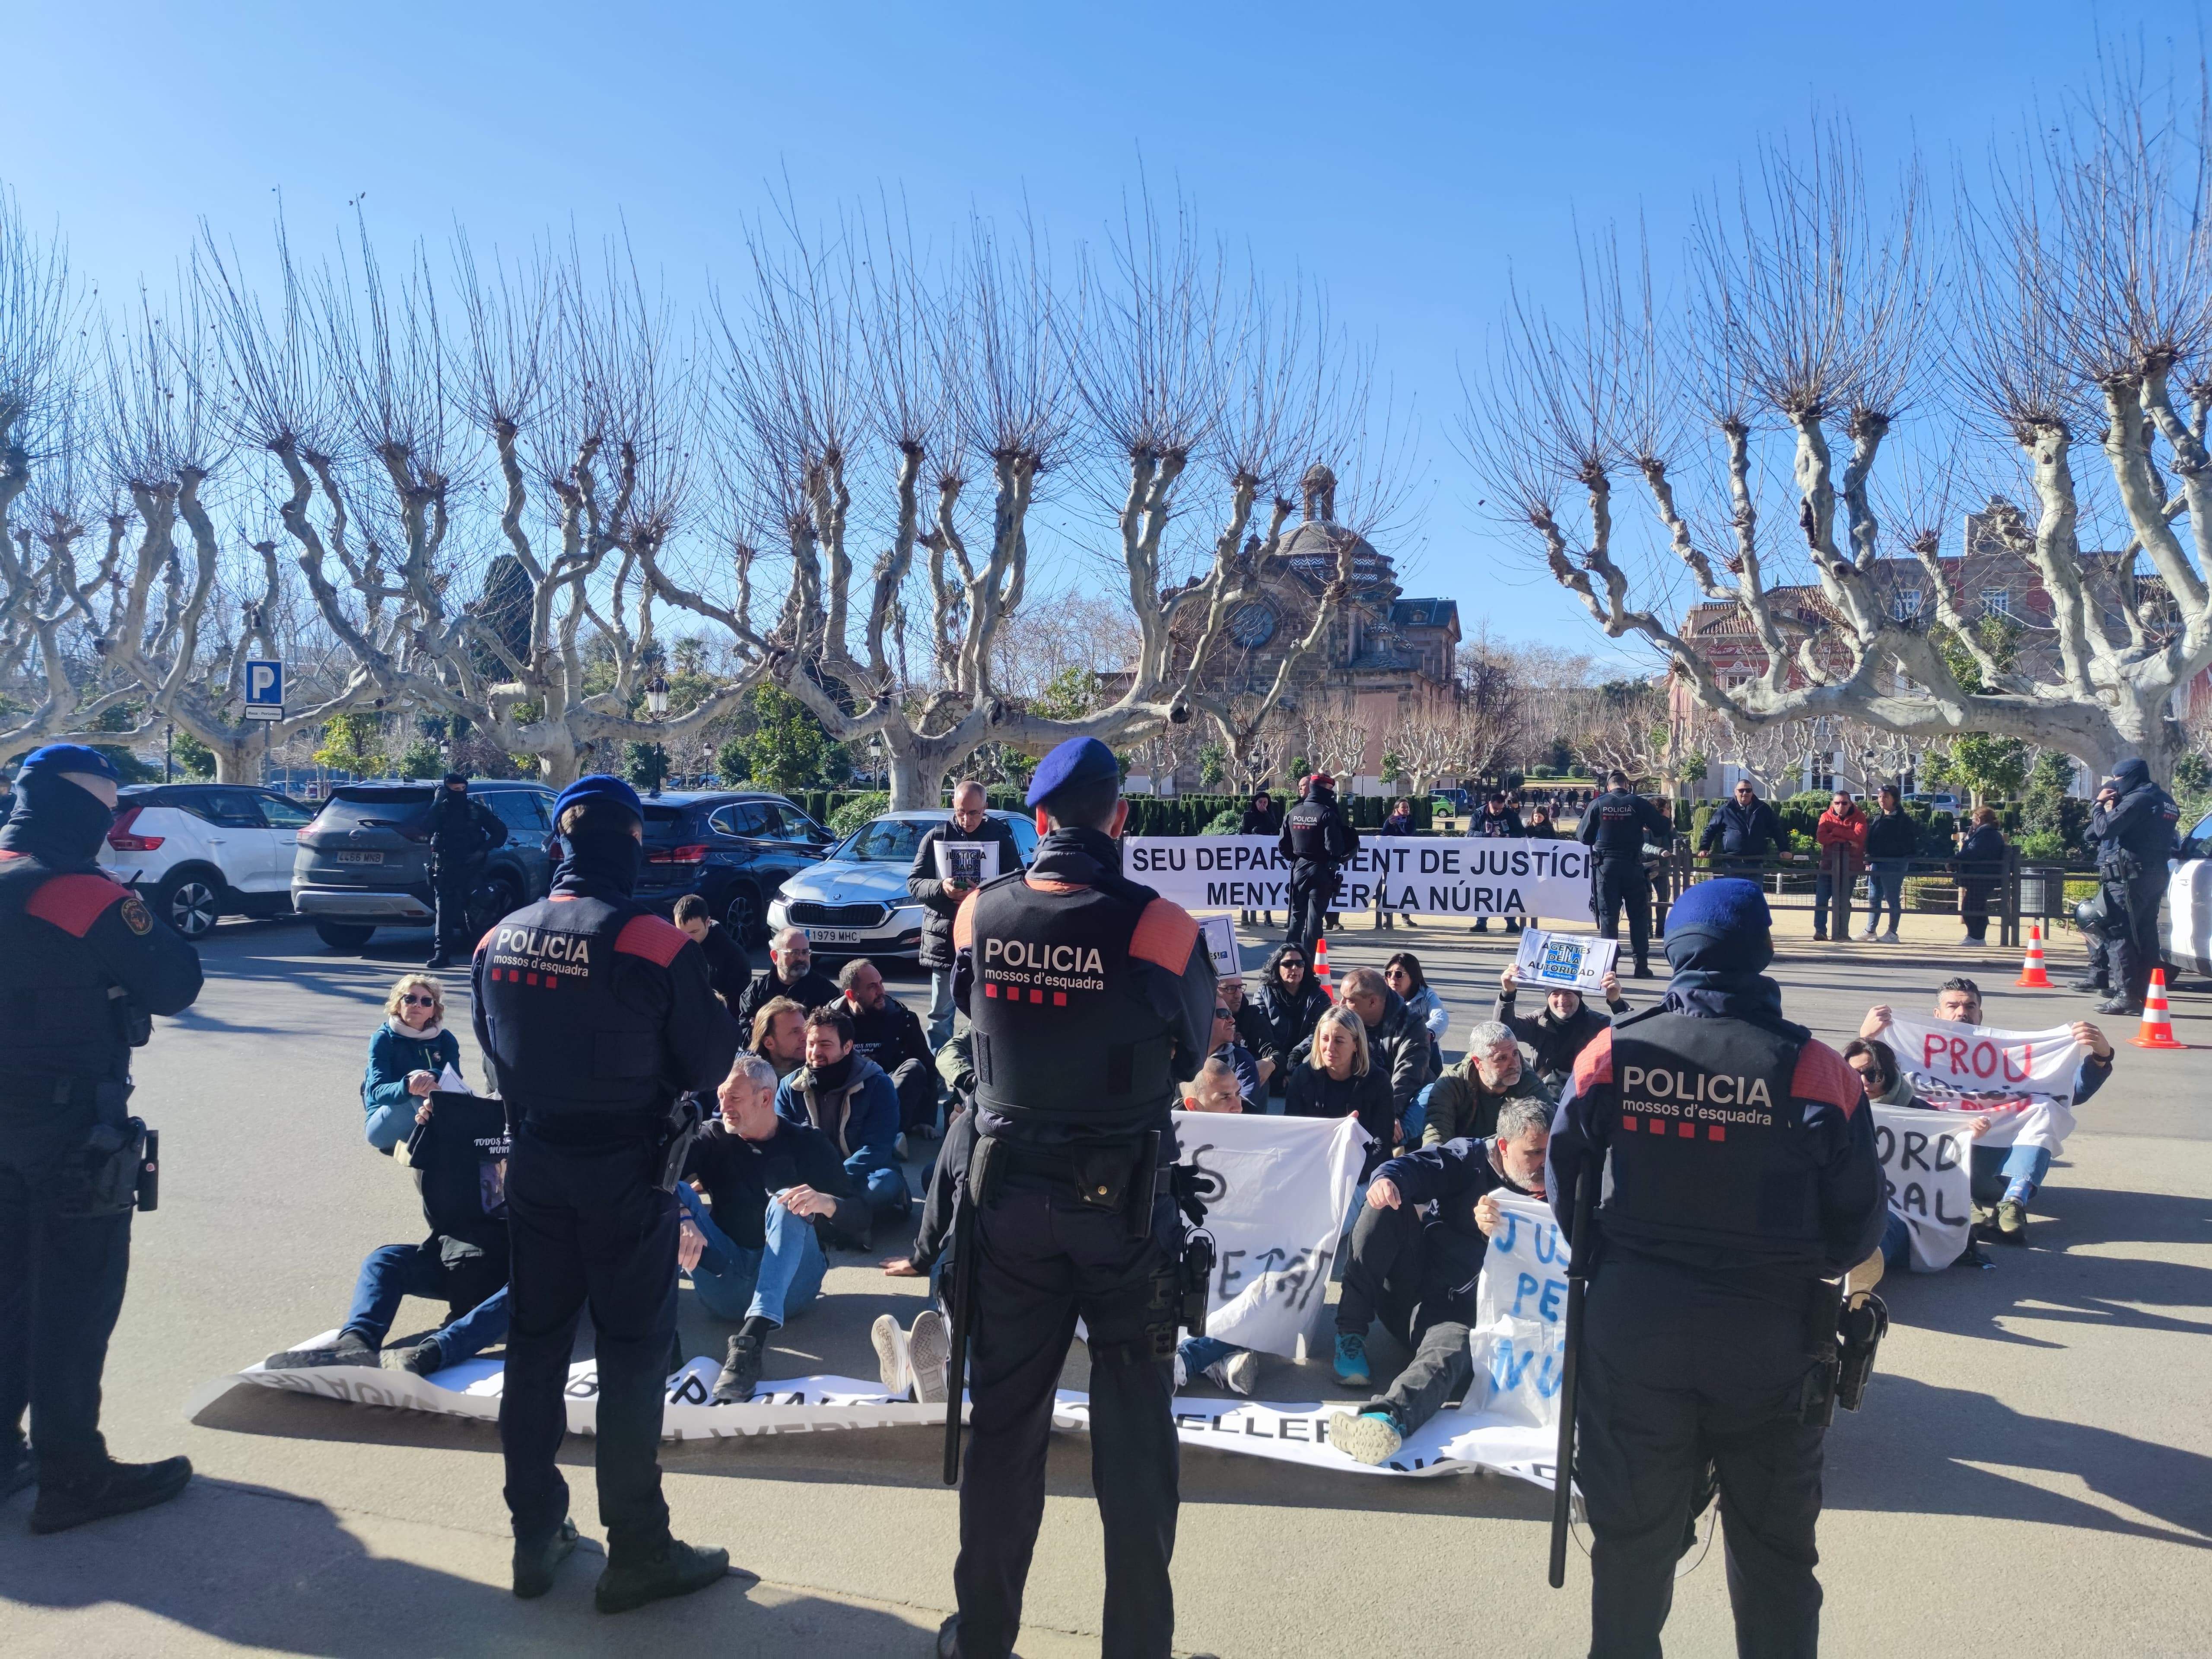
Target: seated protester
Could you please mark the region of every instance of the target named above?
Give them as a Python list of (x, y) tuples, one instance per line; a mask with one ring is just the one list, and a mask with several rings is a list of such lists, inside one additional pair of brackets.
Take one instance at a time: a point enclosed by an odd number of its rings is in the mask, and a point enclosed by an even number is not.
[(1396, 1111), (1386, 1074), (1371, 1065), (1367, 1029), (1355, 1013), (1344, 1006), (1333, 1006), (1322, 1014), (1307, 1046), (1303, 1063), (1292, 1066), (1285, 1099), (1285, 1113), (1294, 1116), (1338, 1117), (1354, 1114), (1374, 1142), (1363, 1165), (1362, 1177), (1385, 1157), (1396, 1139)]
[(1387, 960), (1383, 972), (1386, 985), (1404, 1000), (1410, 1012), (1419, 1020), (1429, 1035), (1429, 1078), (1442, 1074), (1440, 1042), (1449, 1027), (1449, 1014), (1436, 991), (1427, 984), (1417, 956), (1408, 951), (1399, 951)]
[(806, 1009), (790, 998), (778, 997), (769, 1000), (754, 1012), (749, 1028), (749, 1050), (769, 1061), (780, 1081), (805, 1062)]
[(1467, 1058), (1444, 1073), (1420, 1101), (1419, 1139), (1423, 1146), (1436, 1146), (1457, 1139), (1477, 1139), (1493, 1133), (1501, 1107), (1510, 1099), (1524, 1097), (1554, 1104), (1554, 1093), (1525, 1066), (1513, 1030), (1495, 1020), (1476, 1024), (1470, 1032)]
[[(2024, 1144), (1975, 1146), (1972, 1152), (1972, 1224), (1979, 1230), (1993, 1226), (1999, 1242), (2024, 1246), (2028, 1206), (2047, 1172), (2052, 1158), (2051, 1149)], [(2115, 1050), (2098, 1026), (2084, 1020), (2070, 1024), (2072, 1038), (2090, 1050), (2076, 1069), (2072, 1097), (2077, 1104), (2091, 1097), (2112, 1074)], [(1936, 993), (1933, 1018), (1976, 1026), (1982, 1024), (1983, 1004), (1978, 984), (1969, 978), (1955, 977), (1945, 981)], [(1889, 1027), (1893, 1010), (1887, 1005), (1874, 1005), (1863, 1020), (1859, 1036), (1871, 1039)], [(1905, 1099), (1875, 1099), (1881, 1104), (1930, 1103), (1915, 1101), (1900, 1069), (1899, 1085)], [(2002, 1119), (1991, 1115), (1990, 1127), (2002, 1127)]]
[(270, 1355), (264, 1364), (270, 1370), (381, 1364), (380, 1350), (404, 1299), (410, 1295), (447, 1303), (447, 1316), (438, 1331), (394, 1353), (398, 1367), (426, 1376), (503, 1340), (508, 1328), (508, 1244), (504, 1178), (508, 1142), (504, 1106), (499, 1099), (449, 1093), (441, 1099), (419, 1098), (414, 1110), (406, 1148), (430, 1235), (420, 1244), (390, 1244), (372, 1251), (360, 1267), (351, 1307), (333, 1344)]
[(1395, 1124), (1402, 1121), (1430, 1079), (1429, 1060), (1430, 1040), (1426, 1028), (1409, 1012), (1403, 1000), (1388, 986), (1380, 972), (1364, 967), (1347, 973), (1340, 983), (1339, 1005), (1352, 1011), (1364, 1024), (1368, 1056), (1374, 1067), (1387, 1078), (1394, 1104), (1392, 1133), (1382, 1137), (1382, 1156), (1395, 1144)]
[(1211, 1028), (1209, 1057), (1219, 1057), (1231, 1066), (1249, 1109), (1256, 1110), (1264, 1098), (1263, 1085), (1255, 1057), (1237, 1042), (1237, 1029), (1233, 1012), (1223, 1002), (1216, 1001)]
[[(954, 1036), (937, 1053), (937, 1073), (949, 1091), (951, 1103), (943, 1139), (928, 1177), (915, 1240), (905, 1255), (887, 1259), (878, 1265), (888, 1277), (930, 1277), (938, 1300), (954, 1211), (973, 1158), (976, 1138), (974, 1107), (976, 1082), (972, 1063), (970, 1028), (964, 1014), (957, 1014)], [(893, 1314), (879, 1315), (871, 1329), (884, 1388), (896, 1395), (911, 1394), (924, 1403), (942, 1402), (947, 1388), (945, 1369), (950, 1357), (949, 1330), (940, 1309), (933, 1305), (916, 1316), (911, 1330), (902, 1329)]]
[(770, 942), (771, 966), (756, 976), (741, 998), (735, 1013), (742, 1028), (750, 1029), (759, 1009), (774, 998), (787, 997), (809, 1012), (836, 1000), (839, 994), (836, 983), (813, 969), (809, 937), (799, 927), (789, 927)]
[(1235, 1026), (1235, 1042), (1252, 1056), (1263, 1091), (1272, 1084), (1281, 1062), (1268, 1052), (1271, 1033), (1265, 1019), (1245, 992), (1244, 981), (1240, 975), (1230, 975), (1217, 981), (1217, 998), (1219, 1004), (1229, 1010)]
[(726, 930), (712, 920), (705, 897), (697, 894), (685, 894), (676, 902), (672, 918), (676, 925), (701, 947), (709, 969), (711, 988), (735, 1016), (748, 988), (750, 968), (748, 954)]
[[(1179, 1342), (1176, 1358), (1175, 1386), (1179, 1391), (1191, 1376), (1202, 1374), (1239, 1395), (1250, 1396), (1257, 1379), (1260, 1362), (1257, 1354), (1212, 1337), (1186, 1336)], [(1185, 1089), (1184, 1110), (1203, 1113), (1242, 1113), (1249, 1108), (1235, 1071), (1221, 1054), (1210, 1055)]]
[(444, 997), (441, 981), (421, 973), (400, 976), (386, 995), (386, 1018), (372, 1036), (362, 1092), (366, 1117), (365, 1133), (369, 1144), (390, 1156), (418, 1121), (418, 1110), (447, 1067), (459, 1068), (460, 1052), (458, 1039), (443, 1027)]
[(1264, 1034), (1255, 1053), (1257, 1058), (1270, 1062), (1270, 1089), (1276, 1097), (1285, 1093), (1293, 1056), (1310, 1036), (1322, 1012), (1333, 1005), (1328, 994), (1310, 974), (1307, 953), (1298, 945), (1285, 944), (1274, 950), (1263, 969), (1261, 983), (1250, 1000)]
[(1551, 1109), (1534, 1097), (1516, 1097), (1501, 1109), (1494, 1138), (1457, 1139), (1390, 1160), (1377, 1170), (1353, 1230), (1336, 1321), (1335, 1370), (1340, 1381), (1365, 1387), (1370, 1380), (1364, 1337), (1377, 1316), (1415, 1356), (1384, 1395), (1360, 1414), (1336, 1413), (1329, 1425), (1331, 1445), (1362, 1463), (1380, 1464), (1472, 1378), (1469, 1330), (1489, 1237), (1498, 1224), (1497, 1194), (1502, 1191), (1542, 1198)]
[[(1843, 1049), (1844, 1062), (1858, 1073), (1870, 1103), (1895, 1107), (1914, 1107), (1919, 1104), (1909, 1081), (1904, 1078), (1892, 1046), (1883, 1041), (1856, 1038)], [(1904, 1217), (1893, 1209), (1887, 1211), (1880, 1254), (1885, 1269), (1904, 1270), (1909, 1267), (1911, 1231)], [(1993, 1127), (1993, 1119), (1986, 1114), (1972, 1118), (1966, 1127), (1970, 1138), (1978, 1139)], [(1877, 1273), (1861, 1283), (1856, 1271), (1852, 1289), (1869, 1288), (1881, 1278)], [(1970, 1238), (1966, 1255), (1975, 1261), (1986, 1261), (1974, 1253)]]
[(838, 975), (842, 1006), (853, 1020), (855, 1050), (889, 1074), (899, 1098), (901, 1132), (927, 1137), (936, 1133), (938, 1077), (920, 1018), (909, 1008), (888, 994), (881, 972), (866, 957), (848, 960)]
[[(1533, 1049), (1535, 1074), (1554, 1092), (1571, 1072), (1575, 1057), (1611, 1024), (1609, 1015), (1589, 1006), (1577, 989), (1545, 986), (1545, 1010), (1533, 1016), (1516, 1016), (1515, 1010), (1517, 986), (1516, 967), (1509, 963), (1503, 970), (1492, 1018)], [(1629, 1012), (1631, 1004), (1620, 995), (1617, 976), (1609, 969), (1601, 978), (1601, 991), (1611, 1016)]]
[(818, 1130), (785, 1120), (775, 1109), (776, 1082), (769, 1065), (756, 1054), (739, 1054), (717, 1091), (719, 1113), (694, 1140), (676, 1194), (684, 1209), (678, 1246), (679, 1268), (689, 1273), (700, 1302), (718, 1319), (744, 1322), (728, 1340), (726, 1358), (712, 1396), (716, 1404), (750, 1401), (760, 1376), (766, 1337), (815, 1301), (828, 1267), (818, 1227), (864, 1234), (868, 1224), (867, 1207), (835, 1148)]
[[(908, 1215), (913, 1202), (897, 1154), (898, 1099), (890, 1079), (876, 1065), (854, 1051), (852, 1018), (839, 1002), (810, 1012), (805, 1026), (805, 1064), (783, 1079), (776, 1092), (775, 1109), (783, 1119), (818, 1128), (835, 1146), (847, 1171), (866, 1196), (872, 1218)], [(850, 1235), (865, 1249), (869, 1234), (864, 1231)]]

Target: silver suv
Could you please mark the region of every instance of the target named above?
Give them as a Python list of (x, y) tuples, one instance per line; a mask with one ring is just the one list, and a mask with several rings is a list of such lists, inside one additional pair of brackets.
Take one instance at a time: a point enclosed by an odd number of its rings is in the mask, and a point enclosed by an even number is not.
[[(322, 942), (336, 951), (360, 951), (380, 926), (428, 926), (434, 918), (428, 813), (438, 787), (434, 782), (347, 784), (335, 788), (309, 825), (300, 833), (291, 884), (293, 908), (313, 922)], [(490, 853), (470, 902), (472, 933), (507, 913), (544, 896), (550, 882), (551, 791), (527, 781), (471, 781), (469, 793), (489, 807), (507, 828), (507, 842)]]

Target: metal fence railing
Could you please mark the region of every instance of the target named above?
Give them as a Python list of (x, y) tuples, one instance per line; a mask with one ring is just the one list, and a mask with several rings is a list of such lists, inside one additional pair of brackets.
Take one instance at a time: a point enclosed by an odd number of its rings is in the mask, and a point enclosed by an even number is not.
[[(1996, 926), (1996, 944), (2012, 948), (2021, 945), (2023, 921), (2039, 921), (2047, 938), (2054, 921), (2069, 914), (2064, 890), (2069, 873), (2062, 866), (2044, 862), (2024, 863), (2016, 851), (2008, 848), (2001, 865), (1963, 867), (1956, 856), (1927, 856), (1881, 862), (1883, 868), (1871, 873), (1900, 882), (1899, 908), (1904, 915), (1963, 915), (1968, 899)], [(1654, 874), (1660, 927), (1669, 899), (1697, 882), (1727, 874), (1759, 880), (1773, 910), (1811, 913), (1827, 907), (1823, 931), (1836, 937), (1848, 926), (1837, 914), (1842, 908), (1862, 927), (1873, 896), (1866, 867), (1851, 868), (1840, 848), (1820, 854), (1744, 859), (1694, 854), (1680, 842), (1657, 860)]]

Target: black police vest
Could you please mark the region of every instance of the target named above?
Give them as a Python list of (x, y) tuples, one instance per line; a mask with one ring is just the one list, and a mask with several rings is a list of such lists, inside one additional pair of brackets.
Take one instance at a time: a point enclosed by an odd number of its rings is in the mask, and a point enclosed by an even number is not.
[(1301, 861), (1328, 862), (1334, 858), (1328, 831), (1332, 819), (1337, 816), (1335, 803), (1310, 799), (1297, 804), (1286, 817), (1285, 824), (1295, 857)]
[(112, 994), (116, 984), (92, 948), (60, 922), (42, 920), (29, 909), (40, 890), (57, 881), (82, 886), (85, 894), (70, 893), (69, 908), (79, 909), (109, 898), (105, 888), (114, 887), (114, 902), (133, 902), (109, 878), (89, 868), (58, 868), (33, 854), (0, 859), (0, 1049), (8, 1061), (0, 1090), (67, 1078), (113, 1082), (128, 1079), (130, 1046), (122, 1002)]
[(1166, 1020), (1150, 1004), (1130, 963), (1130, 942), (1153, 891), (1125, 881), (1063, 893), (1036, 890), (1018, 873), (986, 884), (969, 902), (970, 980), (969, 1009), (978, 1105), (1017, 1124), (1083, 1127), (1111, 1133), (1157, 1127), (1177, 1096), (1171, 1069), (1173, 1042)]
[(1629, 791), (1610, 791), (1598, 797), (1590, 810), (1599, 818), (1592, 843), (1596, 853), (1609, 856), (1629, 854), (1640, 857), (1644, 839), (1645, 805), (1641, 797)]
[(1701, 1257), (1741, 1251), (1750, 1263), (1804, 1253), (1817, 1258), (1823, 1246), (1815, 1151), (1790, 1096), (1802, 1042), (1748, 1022), (1655, 1011), (1615, 1022), (1611, 1046), (1620, 1120), (1609, 1149), (1599, 1213), (1606, 1237), (1663, 1255), (1674, 1245)]
[(485, 937), (479, 988), (491, 1037), (491, 1056), (503, 1095), (521, 1112), (536, 1115), (603, 1114), (663, 1108), (674, 1094), (664, 1079), (663, 1014), (651, 1011), (634, 984), (624, 996), (625, 981), (651, 969), (621, 949), (622, 935), (633, 922), (656, 922), (641, 905), (580, 896), (543, 900), (504, 917)]

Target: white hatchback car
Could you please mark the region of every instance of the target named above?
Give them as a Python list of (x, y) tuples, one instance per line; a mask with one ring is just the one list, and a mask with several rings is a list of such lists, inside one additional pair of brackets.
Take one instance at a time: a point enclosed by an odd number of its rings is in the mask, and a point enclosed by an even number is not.
[(116, 818), (100, 855), (102, 866), (141, 892), (155, 912), (188, 939), (203, 938), (225, 914), (266, 918), (288, 913), (298, 834), (313, 817), (313, 809), (269, 788), (198, 782), (126, 787), (119, 793)]

